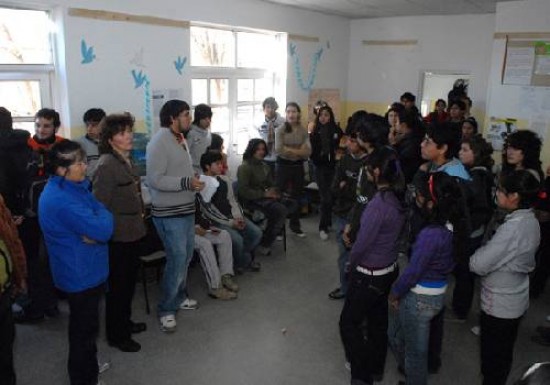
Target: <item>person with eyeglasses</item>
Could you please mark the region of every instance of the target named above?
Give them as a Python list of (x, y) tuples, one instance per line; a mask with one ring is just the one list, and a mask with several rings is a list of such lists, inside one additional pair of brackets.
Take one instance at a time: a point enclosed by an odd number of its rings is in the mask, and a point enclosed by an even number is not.
[(109, 273), (108, 250), (108, 242), (112, 237), (114, 226), (113, 216), (102, 203), (98, 201), (90, 191), (90, 183), (86, 177), (86, 154), (78, 143), (67, 140), (54, 145), (49, 155), (50, 177), (39, 200), (39, 221), (50, 258), (51, 268), (55, 286), (66, 294), (70, 310), (69, 323), (69, 350), (68, 369), (71, 385), (92, 384), (98, 383), (98, 368), (96, 340), (99, 330), (99, 303), (105, 292), (105, 284)]

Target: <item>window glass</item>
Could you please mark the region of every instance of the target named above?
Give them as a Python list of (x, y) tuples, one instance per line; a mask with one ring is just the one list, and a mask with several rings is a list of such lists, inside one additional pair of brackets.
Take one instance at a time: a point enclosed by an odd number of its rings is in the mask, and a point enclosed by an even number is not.
[(50, 41), (50, 21), (47, 12), (41, 11), (0, 8), (0, 64), (48, 64), (52, 63), (52, 57)]
[(202, 103), (208, 103), (208, 79), (192, 79), (192, 104), (195, 105)]
[(237, 32), (237, 66), (247, 68), (259, 68), (272, 69), (274, 66), (274, 53), (276, 52), (273, 48), (276, 42), (274, 35), (269, 35), (256, 33), (242, 32)]
[(235, 40), (233, 32), (224, 30), (196, 27), (191, 27), (191, 66), (235, 67)]
[(255, 91), (254, 89), (255, 96), (254, 101), (262, 101), (266, 98), (273, 95), (273, 78), (262, 78), (260, 79), (255, 79)]
[(11, 112), (13, 117), (33, 117), (38, 110), (42, 108), (40, 90), (40, 81), (26, 80), (5, 81), (0, 81), (0, 106), (3, 106)]
[[(230, 130), (229, 117), (229, 108), (225, 106), (221, 107), (216, 107), (212, 108), (213, 115), (212, 120), (211, 127), (211, 131), (217, 133), (227, 133), (228, 136)], [(227, 140), (225, 143), (226, 147), (228, 143)]]
[(254, 80), (252, 79), (238, 79), (237, 85), (238, 84), (237, 90), (238, 92), (237, 98), (237, 101), (240, 102), (254, 101)]
[(210, 104), (228, 104), (228, 79), (210, 79)]

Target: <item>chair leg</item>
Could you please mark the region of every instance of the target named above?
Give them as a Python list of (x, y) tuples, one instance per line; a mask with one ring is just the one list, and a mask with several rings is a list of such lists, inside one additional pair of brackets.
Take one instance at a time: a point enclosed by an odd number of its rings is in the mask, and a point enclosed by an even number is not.
[(144, 293), (145, 300), (146, 306), (146, 313), (149, 314), (150, 314), (150, 306), (148, 296), (145, 267), (143, 263), (143, 261), (141, 266), (142, 278), (142, 282)]
[(287, 246), (287, 237), (286, 226), (286, 222), (283, 226), (283, 242), (284, 252), (286, 256)]

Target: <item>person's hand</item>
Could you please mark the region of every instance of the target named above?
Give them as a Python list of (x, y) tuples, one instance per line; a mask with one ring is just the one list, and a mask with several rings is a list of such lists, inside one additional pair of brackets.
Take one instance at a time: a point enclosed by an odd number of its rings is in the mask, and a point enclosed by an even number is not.
[(350, 236), (351, 226), (348, 224), (347, 223), (343, 231), (342, 238), (344, 243), (347, 248), (351, 247), (352, 243)]
[(195, 228), (195, 234), (201, 236), (205, 236), (207, 232), (204, 228), (199, 225), (196, 225)]
[(270, 188), (265, 191), (264, 195), (266, 198), (275, 199), (279, 199), (280, 196), (278, 192), (274, 188)]
[(339, 183), (339, 187), (340, 189), (344, 189), (347, 184), (347, 182), (346, 181), (342, 181)]
[(205, 183), (199, 180), (199, 178), (195, 177), (193, 177), (191, 181), (191, 186), (193, 190), (194, 191), (198, 192), (203, 190), (205, 186)]
[(12, 218), (16, 226), (20, 226), (23, 222), (24, 221), (24, 217), (22, 216), (13, 216), (13, 218)]
[(93, 244), (97, 244), (97, 241), (96, 241), (92, 239), (87, 237), (88, 236), (82, 236), (81, 238), (84, 243), (92, 245)]
[(388, 298), (388, 302), (389, 302), (391, 308), (395, 310), (398, 310), (399, 306), (399, 298), (392, 294), (390, 294)]
[(234, 221), (234, 225), (237, 229), (242, 230), (246, 227), (246, 223), (244, 219), (245, 218), (235, 218)]

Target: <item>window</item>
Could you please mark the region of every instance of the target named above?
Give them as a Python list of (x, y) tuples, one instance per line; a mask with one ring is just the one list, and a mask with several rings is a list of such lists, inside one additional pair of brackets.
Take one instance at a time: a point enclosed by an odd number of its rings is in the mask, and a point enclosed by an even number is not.
[(265, 32), (239, 31), (198, 26), (191, 26), (191, 37), (192, 104), (206, 103), (213, 108), (212, 132), (218, 133), (224, 137), (225, 146), (231, 162), (232, 155), (239, 155), (243, 153), (250, 138), (257, 136), (256, 127), (263, 117), (261, 103), (268, 96), (284, 94), (284, 90), (277, 90), (277, 84), (285, 84), (286, 68), (286, 60), (281, 60), (281, 55), (286, 58), (286, 41), (283, 35)]
[(52, 106), (50, 79), (54, 72), (52, 47), (50, 34), (51, 20), (47, 11), (0, 8), (0, 105), (5, 107), (11, 111), (14, 121), (14, 127), (34, 132), (34, 115), (40, 108)]

